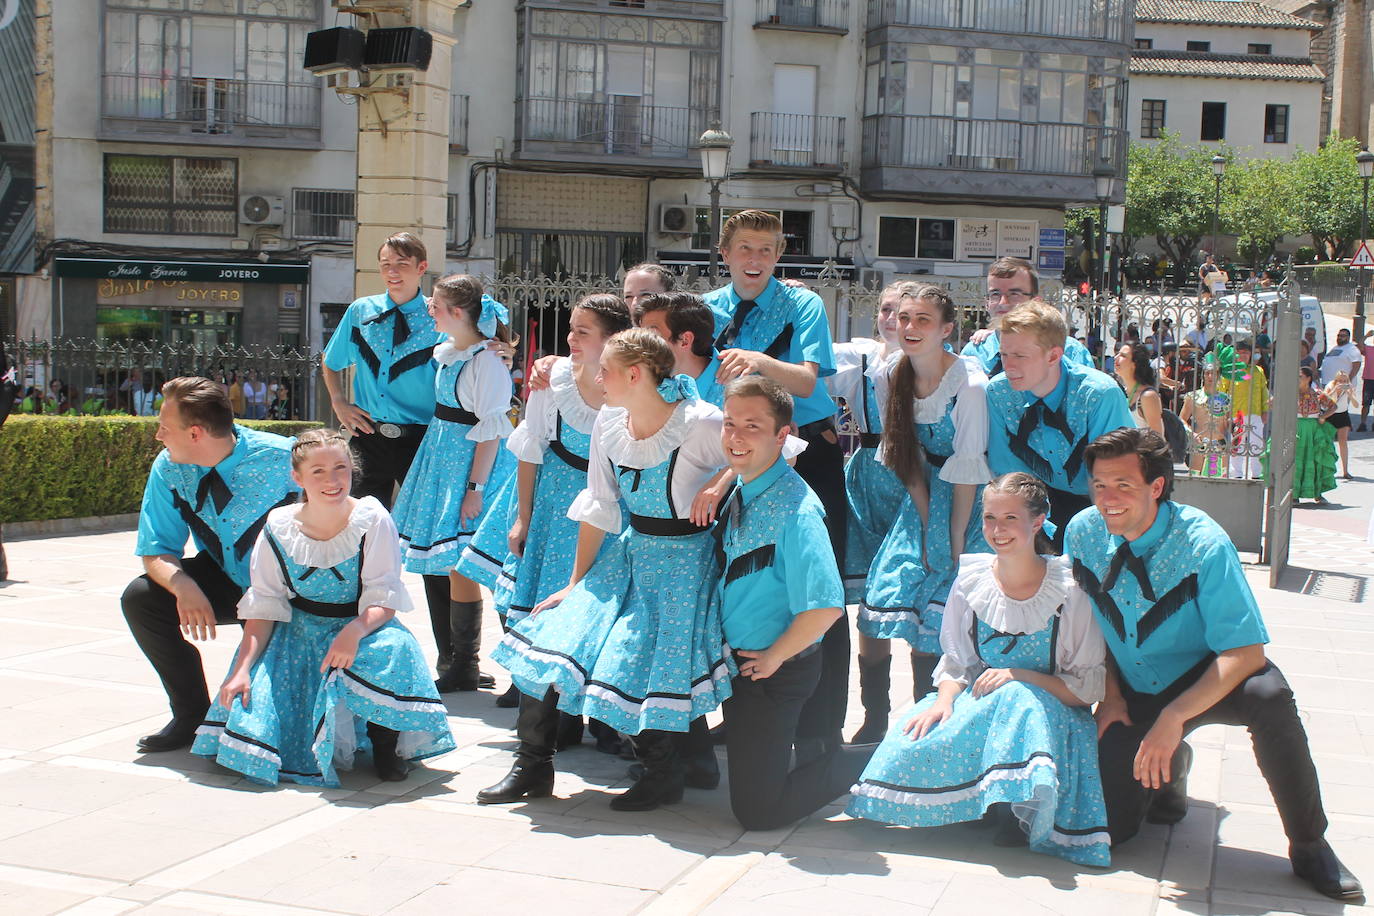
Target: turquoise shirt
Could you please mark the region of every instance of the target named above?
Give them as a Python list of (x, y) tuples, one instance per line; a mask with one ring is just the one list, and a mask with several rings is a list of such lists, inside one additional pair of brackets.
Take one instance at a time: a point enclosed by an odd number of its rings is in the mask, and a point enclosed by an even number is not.
[[(979, 344), (967, 343), (960, 355), (974, 357), (979, 361), (990, 378), (1003, 371), (1000, 350), (1000, 332), (995, 330)], [(1075, 338), (1070, 337), (1066, 339), (1063, 357), (1070, 362), (1089, 367), (1095, 368), (1091, 354), (1085, 345)]]
[[(1137, 692), (1157, 695), (1209, 656), (1232, 649), (1269, 642), (1267, 632), (1231, 540), (1217, 523), (1200, 509), (1168, 501), (1161, 504), (1155, 521), (1143, 535), (1128, 544), (1122, 537), (1109, 534), (1100, 512), (1095, 507), (1081, 511), (1067, 524), (1065, 553), (1072, 558), (1075, 577), (1093, 603), (1104, 636), (1121, 676)], [(1114, 559), (1124, 543), (1132, 558)]]
[(1107, 431), (1135, 425), (1124, 394), (1115, 379), (1095, 369), (1060, 358), (1061, 377), (1055, 389), (1041, 400), (1031, 392), (1014, 390), (1004, 373), (990, 380), (986, 392), (989, 429), (988, 442), (988, 463), (994, 476), (1016, 471), (1029, 472), (1053, 488), (1082, 495), (1088, 494), (1087, 472), (1083, 457), (1085, 447)]
[(356, 300), (348, 308), (325, 348), (323, 357), (324, 365), (336, 372), (355, 365), (353, 402), (378, 422), (401, 424), (429, 424), (435, 407), (435, 381), (437, 365), (432, 358), (432, 350), (445, 338), (436, 329), (434, 319), (428, 312), (425, 297), (421, 293), (397, 307), (386, 292)]
[[(818, 379), (812, 393), (804, 398), (794, 396), (794, 422), (799, 426), (835, 416), (837, 408), (820, 379), (833, 374), (836, 369), (828, 317), (821, 297), (809, 290), (787, 286), (770, 277), (769, 283), (755, 301), (757, 305), (745, 320), (739, 334), (730, 347), (767, 353), (782, 361), (797, 364), (812, 362), (818, 365)], [(741, 299), (731, 284), (706, 294), (703, 299), (715, 314), (715, 332), (718, 338), (731, 324)]]
[(734, 649), (765, 650), (778, 640), (798, 613), (821, 608), (845, 608), (843, 587), (818, 498), (794, 470), (780, 457), (768, 470), (736, 489), (721, 523), (725, 573), (722, 578), (722, 622), (726, 640)]
[(719, 356), (713, 352), (710, 361), (700, 374), (695, 379), (699, 397), (703, 400), (723, 410), (724, 396), (724, 386), (716, 380), (720, 365)]
[(165, 449), (155, 458), (147, 481), (140, 514), (135, 555), (183, 557), (188, 535), (202, 553), (208, 553), (234, 582), (246, 588), (249, 584), (248, 558), (271, 508), (296, 502), (298, 488), (291, 478), (291, 439), (235, 425), (234, 451), (213, 467), (173, 462)]

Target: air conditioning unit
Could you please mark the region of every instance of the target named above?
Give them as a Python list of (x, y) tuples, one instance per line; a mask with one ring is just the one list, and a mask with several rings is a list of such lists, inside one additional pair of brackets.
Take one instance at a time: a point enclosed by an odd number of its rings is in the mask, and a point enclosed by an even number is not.
[(283, 197), (262, 195), (245, 195), (240, 198), (239, 219), (242, 224), (258, 226), (278, 226), (283, 224), (285, 214)]
[(686, 206), (665, 204), (660, 206), (659, 233), (664, 234), (692, 234), (696, 227), (696, 216), (694, 208)]

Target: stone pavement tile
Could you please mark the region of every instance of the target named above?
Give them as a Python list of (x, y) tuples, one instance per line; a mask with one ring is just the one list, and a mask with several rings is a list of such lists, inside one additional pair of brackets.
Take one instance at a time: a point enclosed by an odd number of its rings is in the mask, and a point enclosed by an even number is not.
[(36, 677), (32, 675), (13, 672), (0, 669), (0, 709), (5, 709), (45, 698), (55, 698), (65, 693), (82, 689), (81, 685), (67, 682), (58, 682), (48, 678)]
[(317, 916), (331, 912), (326, 910), (275, 904), (257, 900), (243, 900), (230, 897), (187, 891), (180, 891), (169, 894), (137, 911), (150, 916)]
[(1070, 915), (1101, 916), (1109, 913), (1113, 916), (1146, 916), (1153, 913), (1158, 899), (1152, 887), (1148, 893), (1081, 885), (1053, 883), (1034, 875), (1011, 878), (989, 878), (982, 875), (958, 874), (953, 877), (938, 902), (931, 911), (932, 916), (967, 916), (971, 913), (1013, 913), (1040, 912)]
[(780, 851), (768, 856), (727, 889), (702, 912), (716, 916), (727, 914), (805, 912), (830, 913), (861, 912), (905, 914), (929, 914), (949, 886), (955, 875), (927, 863), (900, 862), (891, 866), (879, 856), (860, 854), (857, 849), (850, 854), (837, 850)]
[[(113, 635), (128, 632), (115, 598), (97, 598), (85, 593), (70, 593), (46, 592), (11, 601), (0, 598), (0, 619), (19, 618), (46, 622), (58, 617), (63, 624), (86, 627)], [(4, 595), (6, 589), (0, 587), (0, 596)]]
[(41, 750), (63, 742), (98, 733), (111, 727), (112, 723), (107, 720), (79, 717), (56, 717), (43, 710), (22, 710), (8, 709), (0, 717), (0, 746), (29, 750)]
[(111, 805), (101, 811), (102, 816), (156, 828), (183, 829), (206, 829), (222, 833), (249, 834), (326, 804), (318, 794), (291, 791), (289, 786), (275, 790), (253, 785), (245, 780), (228, 787), (187, 782), (168, 783), (157, 792), (145, 794)]
[[(296, 842), (229, 868), (190, 886), (192, 890), (272, 903), (364, 914), (383, 913), (442, 882), (458, 871), (454, 864), (363, 852), (347, 852), (302, 842)], [(339, 829), (346, 831), (352, 828), (347, 823)]]
[(20, 659), (8, 666), (17, 671), (41, 671), (48, 674), (64, 675), (90, 681), (93, 685), (104, 682), (151, 686), (157, 683), (155, 672), (144, 658), (131, 643), (116, 654), (90, 650), (78, 649), (41, 658)]
[[(1287, 842), (1280, 820), (1271, 806), (1238, 806), (1227, 812), (1221, 821), (1212, 889), (1216, 893), (1223, 891), (1319, 903), (1330, 903), (1293, 875), (1287, 855)], [(1374, 817), (1361, 816), (1331, 815), (1326, 837), (1340, 858), (1356, 876), (1367, 881), (1374, 875)]]
[(389, 916), (449, 916), (455, 913), (504, 913), (533, 911), (545, 905), (558, 916), (612, 916), (637, 912), (654, 897), (652, 891), (573, 880), (471, 867), (463, 869), (443, 882), (389, 911)]
[(106, 817), (102, 813), (67, 819), (0, 842), (0, 861), (22, 866), (128, 881), (136, 879), (231, 841), (234, 835), (209, 829), (155, 827)]
[(50, 825), (74, 815), (51, 811), (9, 803), (0, 805), (0, 840), (18, 836), (29, 831)]
[(0, 798), (12, 805), (68, 815), (88, 815), (127, 799), (162, 790), (166, 785), (163, 781), (118, 773), (34, 764), (12, 772), (0, 773)]
[(41, 712), (57, 719), (88, 719), (109, 724), (141, 720), (164, 713), (167, 708), (167, 701), (161, 691), (112, 693), (101, 687), (82, 688), (74, 686), (57, 696), (46, 695), (13, 705), (16, 712)]
[(1288, 675), (1284, 672), (1300, 707), (1353, 711), (1361, 698), (1374, 695), (1374, 680), (1326, 676), (1300, 675)]
[(0, 912), (38, 916), (42, 914), (58, 913), (91, 898), (88, 894), (45, 887), (37, 887), (0, 880)]
[(392, 858), (405, 858), (454, 865), (471, 865), (503, 848), (510, 843), (529, 835), (531, 826), (521, 818), (499, 819), (467, 816), (451, 811), (437, 811), (422, 804), (393, 802), (363, 813), (349, 820), (345, 827), (322, 830), (303, 838), (301, 842), (343, 855), (361, 854)]
[(652, 833), (645, 834), (631, 825), (624, 825), (624, 833), (610, 833), (608, 822), (592, 823), (564, 818), (545, 819), (526, 807), (533, 829), (524, 837), (516, 840), (476, 862), (482, 867), (656, 891), (665, 887), (725, 844), (712, 842), (698, 835), (668, 836)]
[(81, 629), (49, 626), (38, 622), (15, 621), (6, 630), (6, 639), (0, 645), (0, 660), (12, 663), (21, 657), (39, 651), (89, 644), (103, 643), (111, 637), (111, 633)]
[[(1180, 823), (1164, 829), (1168, 831), (1164, 862), (1159, 874), (1161, 882), (1168, 888), (1186, 890), (1206, 890), (1211, 884), (1218, 823), (1222, 813), (1214, 804), (1192, 801), (1186, 816)], [(1122, 861), (1120, 853), (1134, 845), (1135, 840), (1113, 850), (1114, 865)], [(1162, 829), (1156, 826), (1146, 825), (1146, 829)]]

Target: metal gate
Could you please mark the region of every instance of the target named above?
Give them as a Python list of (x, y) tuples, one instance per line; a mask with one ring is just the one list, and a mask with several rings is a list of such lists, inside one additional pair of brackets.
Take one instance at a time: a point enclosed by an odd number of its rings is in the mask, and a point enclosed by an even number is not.
[(1299, 341), (1302, 337), (1300, 298), (1300, 289), (1290, 269), (1281, 287), (1277, 305), (1277, 318), (1274, 339), (1274, 397), (1270, 417), (1270, 445), (1268, 503), (1265, 546), (1263, 560), (1269, 564), (1269, 586), (1275, 589), (1287, 565), (1290, 543), (1297, 428), (1297, 381), (1299, 362)]

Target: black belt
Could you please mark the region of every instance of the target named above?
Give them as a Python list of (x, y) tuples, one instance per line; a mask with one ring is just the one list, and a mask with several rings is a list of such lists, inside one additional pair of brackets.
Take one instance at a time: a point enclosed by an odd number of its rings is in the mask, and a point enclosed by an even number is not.
[(866, 448), (877, 448), (881, 443), (881, 433), (859, 432), (858, 437), (861, 447)]
[(427, 429), (427, 424), (399, 424), (387, 422), (374, 423), (374, 434), (389, 439), (396, 439), (414, 436), (422, 436)]
[[(787, 660), (784, 664), (806, 658), (820, 650), (821, 643), (817, 642), (811, 644)], [(738, 650), (733, 652), (737, 664), (741, 664), (748, 659), (739, 654)]]
[(809, 441), (820, 436), (827, 431), (834, 432), (836, 428), (833, 417), (827, 417), (819, 420), (813, 421), (798, 428), (798, 433), (799, 437)]
[(588, 458), (583, 458), (573, 453), (557, 438), (548, 441), (549, 449), (568, 465), (581, 472), (586, 473), (589, 468)]
[(938, 468), (942, 468), (951, 456), (931, 452), (922, 445), (922, 449), (927, 462), (933, 466)]
[(434, 414), (434, 418), (470, 426), (476, 426), (479, 421), (475, 414), (460, 407), (453, 407), (436, 403)]
[(288, 599), (288, 603), (295, 608), (311, 615), (326, 618), (344, 618), (355, 617), (359, 614), (357, 602), (347, 603), (338, 603), (322, 602), (298, 596), (294, 596)]
[(680, 537), (700, 533), (708, 530), (708, 526), (698, 526), (688, 519), (670, 518), (662, 518), (630, 514), (630, 523), (634, 530), (642, 534), (663, 537)]

